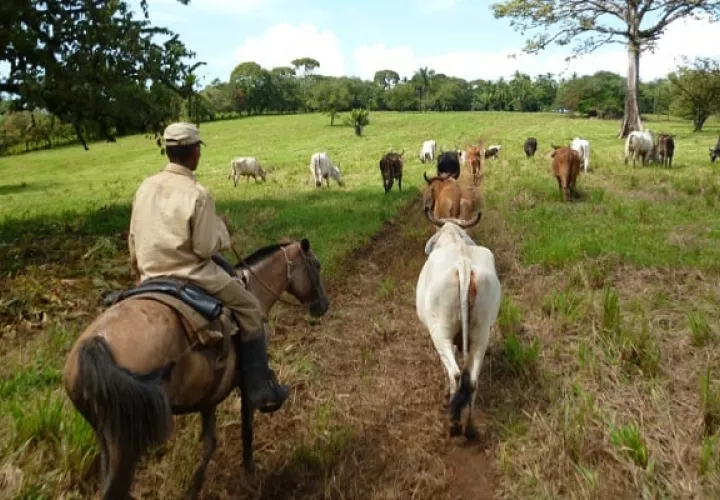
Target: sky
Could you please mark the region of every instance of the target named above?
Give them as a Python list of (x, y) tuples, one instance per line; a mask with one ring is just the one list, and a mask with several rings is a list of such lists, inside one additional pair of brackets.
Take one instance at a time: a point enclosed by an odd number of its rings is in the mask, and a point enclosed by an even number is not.
[[(574, 72), (582, 75), (605, 69), (625, 76), (627, 68), (627, 56), (623, 45), (610, 45), (570, 63), (565, 61), (570, 48), (554, 46), (535, 56), (523, 54), (524, 36), (512, 28), (508, 20), (493, 18), (489, 0), (365, 0), (361, 2), (334, 0), (193, 0), (185, 7), (175, 0), (150, 0), (150, 21), (179, 33), (182, 41), (207, 65), (200, 70), (205, 85), (215, 78), (227, 80), (232, 69), (241, 62), (254, 61), (266, 68), (290, 64), (297, 57), (313, 57), (320, 62), (319, 74), (357, 76), (370, 80), (378, 69), (392, 69), (409, 78), (418, 67), (427, 66), (439, 72), (467, 79), (509, 77), (517, 70), (533, 75), (550, 72), (558, 76), (568, 76)], [(688, 19), (670, 25), (654, 53), (644, 53), (641, 58), (640, 76), (643, 81), (665, 76), (676, 67), (682, 55), (720, 57), (720, 23)]]
[[(297, 57), (313, 57), (321, 63), (316, 73), (335, 76), (346, 75), (371, 79), (378, 69), (392, 69), (409, 78), (418, 67), (428, 66), (437, 72), (468, 79), (509, 77), (517, 70), (533, 75), (551, 72), (557, 76), (568, 76), (574, 72), (582, 75), (605, 69), (625, 76), (627, 69), (627, 57), (623, 45), (611, 45), (571, 63), (565, 61), (570, 48), (554, 46), (535, 56), (521, 54), (525, 37), (512, 28), (508, 20), (494, 18), (490, 6), (493, 0), (366, 0), (362, 2), (345, 0), (192, 0), (186, 7), (176, 0), (149, 0), (151, 23), (173, 30), (199, 60), (208, 63), (198, 71), (203, 85), (216, 78), (227, 80), (233, 68), (241, 62), (254, 61), (266, 68), (290, 64)], [(644, 53), (641, 58), (640, 77), (643, 81), (665, 76), (677, 66), (681, 55), (720, 57), (720, 23), (712, 24), (705, 20), (682, 20), (670, 25), (654, 53)], [(139, 0), (128, 0), (139, 11)]]

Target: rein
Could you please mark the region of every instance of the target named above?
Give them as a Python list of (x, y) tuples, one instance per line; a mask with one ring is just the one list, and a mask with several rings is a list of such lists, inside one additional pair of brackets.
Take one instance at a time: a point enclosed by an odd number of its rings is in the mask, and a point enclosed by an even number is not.
[[(298, 302), (291, 302), (284, 299), (271, 288), (263, 282), (239, 254), (233, 244), (231, 249), (238, 261), (256, 280), (260, 284), (276, 298), (280, 302), (290, 306), (301, 308), (306, 308), (305, 304)], [(288, 274), (288, 283), (290, 280), (290, 273), (291, 263), (287, 257), (287, 254), (284, 247), (281, 247), (285, 256)]]

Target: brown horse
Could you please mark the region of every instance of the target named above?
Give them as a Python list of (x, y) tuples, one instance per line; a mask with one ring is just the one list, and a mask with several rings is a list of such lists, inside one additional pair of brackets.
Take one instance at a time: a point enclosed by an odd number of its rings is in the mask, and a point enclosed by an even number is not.
[[(104, 480), (103, 499), (126, 499), (132, 486), (136, 464), (148, 447), (166, 442), (172, 431), (172, 415), (200, 412), (202, 416), (203, 459), (193, 476), (187, 496), (195, 499), (201, 491), (206, 469), (216, 447), (216, 408), (237, 386), (242, 396), (243, 461), (247, 471), (252, 467), (252, 412), (246, 403), (244, 385), (238, 374), (236, 353), (231, 349), (225, 361), (225, 370), (216, 375), (215, 360), (221, 350), (215, 347), (195, 348), (190, 345), (182, 322), (174, 309), (158, 301), (139, 298), (121, 301), (104, 311), (79, 337), (68, 356), (64, 371), (64, 386), (74, 405), (94, 429), (101, 448), (101, 476)], [(328, 303), (320, 277), (320, 262), (312, 252), (308, 239), (264, 247), (242, 261), (249, 289), (256, 295), (266, 315), (285, 290), (307, 306), (312, 317), (324, 316), (328, 309)]]

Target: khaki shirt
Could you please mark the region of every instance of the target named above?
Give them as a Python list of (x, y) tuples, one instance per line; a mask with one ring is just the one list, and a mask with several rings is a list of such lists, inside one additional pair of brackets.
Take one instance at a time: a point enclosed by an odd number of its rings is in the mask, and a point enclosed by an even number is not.
[(141, 281), (160, 276), (190, 280), (211, 294), (216, 293), (231, 281), (232, 277), (210, 259), (215, 254), (230, 247), (230, 237), (224, 222), (215, 214), (215, 201), (204, 186), (197, 182), (194, 172), (178, 164), (169, 163), (164, 170), (145, 179), (138, 188), (134, 196), (128, 241), (132, 268), (140, 275)]

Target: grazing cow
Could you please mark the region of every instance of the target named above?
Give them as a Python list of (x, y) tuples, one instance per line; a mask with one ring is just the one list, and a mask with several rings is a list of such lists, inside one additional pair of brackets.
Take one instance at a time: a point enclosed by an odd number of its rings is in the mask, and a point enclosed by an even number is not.
[(344, 186), (345, 184), (340, 171), (339, 164), (335, 166), (330, 159), (326, 152), (316, 152), (311, 157), (309, 167), (316, 187), (321, 187), (323, 178), (326, 182), (326, 185), (329, 189), (329, 179), (332, 178), (337, 182), (339, 186)]
[(720, 136), (714, 148), (709, 148), (710, 159), (714, 164), (714, 161), (718, 158), (720, 158)]
[(436, 218), (459, 218), (461, 212), (463, 201), (463, 195), (462, 190), (459, 184), (453, 177), (446, 173), (430, 178), (429, 179), (425, 171), (423, 175), (427, 185), (427, 187), (423, 195), (423, 208), (430, 208), (433, 212)]
[(436, 140), (428, 140), (423, 142), (422, 151), (420, 156), (420, 160), (423, 164), (427, 162), (432, 162), (435, 160), (436, 148)]
[(643, 167), (647, 164), (647, 162), (652, 156), (654, 145), (653, 137), (649, 129), (644, 131), (632, 131), (628, 136), (625, 143), (625, 153), (624, 162), (627, 166), (630, 155), (632, 155), (633, 163), (633, 167), (635, 167), (636, 158), (641, 158)]
[[(420, 273), (416, 289), (416, 312), (419, 319), (429, 332), (434, 346), (446, 370), (448, 386), (449, 411), (451, 415), (450, 436), (461, 434), (460, 417), (463, 407), (468, 406), (464, 434), (468, 439), (476, 435), (472, 417), (472, 412), (479, 376), (490, 337), (491, 326), (496, 322), (502, 298), (501, 286), (496, 271), (493, 253), (487, 248), (476, 244), (464, 231), (479, 222), (481, 215), (480, 211), (471, 221), (453, 219), (437, 220), (426, 207), (425, 216), (429, 221), (439, 227), (439, 231), (428, 240), (425, 247), (427, 259)], [(453, 348), (455, 344), (463, 355), (463, 367), (461, 371), (457, 363)]]
[(675, 145), (673, 136), (670, 134), (658, 134), (657, 153), (657, 158), (663, 167), (665, 167), (667, 163), (668, 168), (672, 168), (672, 160), (674, 155)]
[(442, 153), (438, 156), (437, 163), (437, 175), (447, 173), (456, 179), (458, 179), (460, 174), (460, 161), (458, 151), (447, 151)]
[(481, 178), (484, 165), (484, 158), (482, 146), (470, 146), (466, 152), (466, 162), (470, 165), (472, 174), (473, 182), (476, 186), (478, 184)]
[(589, 165), (590, 157), (590, 146), (589, 141), (575, 136), (570, 145), (571, 148), (579, 153), (583, 164), (583, 169), (586, 174)]
[(257, 184), (259, 176), (262, 180), (262, 183), (266, 181), (267, 172), (263, 170), (255, 157), (236, 157), (230, 161), (230, 172), (228, 179), (232, 178), (235, 187), (236, 187), (240, 176), (245, 176), (248, 182), (252, 176)]
[(553, 146), (554, 150), (551, 155), (553, 160), (552, 164), (553, 172), (557, 180), (560, 191), (563, 201), (568, 201), (572, 195), (576, 195), (575, 186), (580, 169), (581, 157), (579, 153), (570, 147), (559, 147)]
[(501, 149), (501, 145), (497, 144), (489, 146), (487, 149), (485, 149), (484, 157), (488, 159), (494, 158), (497, 158), (499, 153)]
[(537, 140), (535, 137), (531, 137), (525, 140), (524, 147), (524, 151), (527, 157), (528, 158), (533, 157), (537, 150)]
[(400, 153), (390, 152), (385, 154), (380, 160), (379, 165), (383, 181), (384, 191), (387, 194), (391, 189), (395, 178), (397, 178), (399, 191), (402, 191), (402, 180), (404, 160), (404, 150)]

